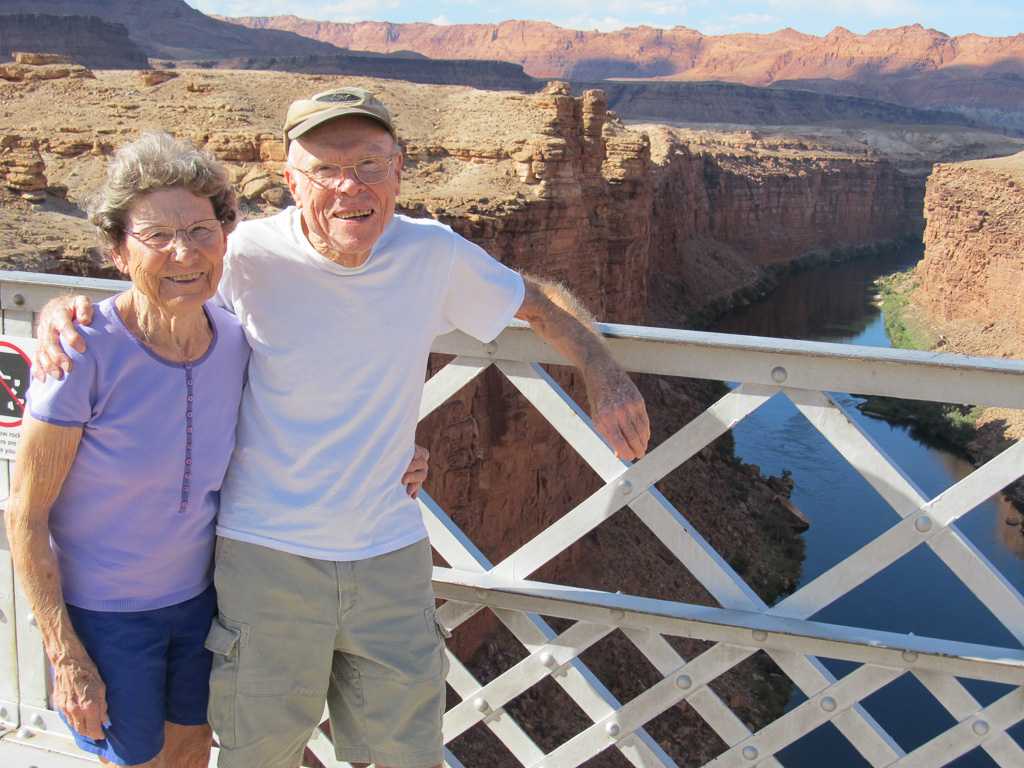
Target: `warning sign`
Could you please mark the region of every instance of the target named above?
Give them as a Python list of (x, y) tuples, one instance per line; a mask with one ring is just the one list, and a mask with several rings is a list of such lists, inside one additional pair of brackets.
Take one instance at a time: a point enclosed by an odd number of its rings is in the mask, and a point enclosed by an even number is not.
[(20, 426), (25, 412), (25, 397), (30, 381), (31, 354), (34, 350), (34, 339), (20, 337), (0, 336), (0, 459), (14, 459)]

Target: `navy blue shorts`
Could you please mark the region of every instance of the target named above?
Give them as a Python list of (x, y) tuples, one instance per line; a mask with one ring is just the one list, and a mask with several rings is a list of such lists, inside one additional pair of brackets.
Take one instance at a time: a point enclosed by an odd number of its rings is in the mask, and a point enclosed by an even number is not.
[(212, 584), (201, 594), (187, 601), (160, 609), (132, 612), (100, 612), (68, 605), (69, 616), (76, 633), (94, 662), (105, 685), (110, 725), (104, 727), (106, 738), (94, 741), (71, 730), (79, 747), (118, 765), (136, 765), (153, 759), (163, 749), (165, 721), (186, 726), (206, 724), (212, 654), (203, 647), (217, 608), (215, 590)]

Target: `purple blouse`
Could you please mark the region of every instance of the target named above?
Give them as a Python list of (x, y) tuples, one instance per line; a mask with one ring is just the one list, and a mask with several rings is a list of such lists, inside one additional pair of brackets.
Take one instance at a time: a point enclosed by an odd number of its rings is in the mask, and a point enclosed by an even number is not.
[(191, 363), (171, 362), (155, 354), (126, 328), (111, 298), (96, 304), (92, 325), (78, 327), (88, 346), (84, 355), (68, 348), (74, 369), (61, 380), (32, 381), (27, 396), (28, 410), (35, 419), (58, 426), (84, 429), (72, 467), (50, 511), (49, 527), (66, 603), (97, 611), (138, 611), (166, 607), (198, 595), (211, 583), (216, 511), (221, 484), (233, 447), (239, 402), (246, 377), (249, 347), (234, 315), (208, 302), (205, 307), (213, 329), (213, 340), (206, 354)]

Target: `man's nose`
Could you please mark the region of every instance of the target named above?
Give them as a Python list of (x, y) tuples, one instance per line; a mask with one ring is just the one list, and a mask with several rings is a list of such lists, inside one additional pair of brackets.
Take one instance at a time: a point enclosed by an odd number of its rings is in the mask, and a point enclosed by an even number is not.
[(341, 169), (341, 176), (338, 181), (334, 191), (341, 193), (345, 193), (363, 186), (363, 182), (358, 177), (353, 166)]

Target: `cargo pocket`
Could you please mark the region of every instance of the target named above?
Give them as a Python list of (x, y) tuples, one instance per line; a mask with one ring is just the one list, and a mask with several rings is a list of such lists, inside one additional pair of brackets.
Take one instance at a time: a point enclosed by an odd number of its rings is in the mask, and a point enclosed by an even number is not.
[(221, 746), (234, 748), (236, 740), (236, 728), (235, 705), (239, 648), (248, 643), (248, 625), (228, 620), (218, 616), (213, 619), (204, 647), (214, 654), (210, 683), (210, 695), (208, 711), (208, 718)]
[(447, 657), (445, 640), (451, 637), (452, 633), (444, 624), (441, 618), (434, 607), (425, 610), (425, 617), (429, 627), (433, 630), (439, 641), (439, 648), (441, 664), (441, 675), (442, 681), (446, 679), (450, 668), (450, 663)]

